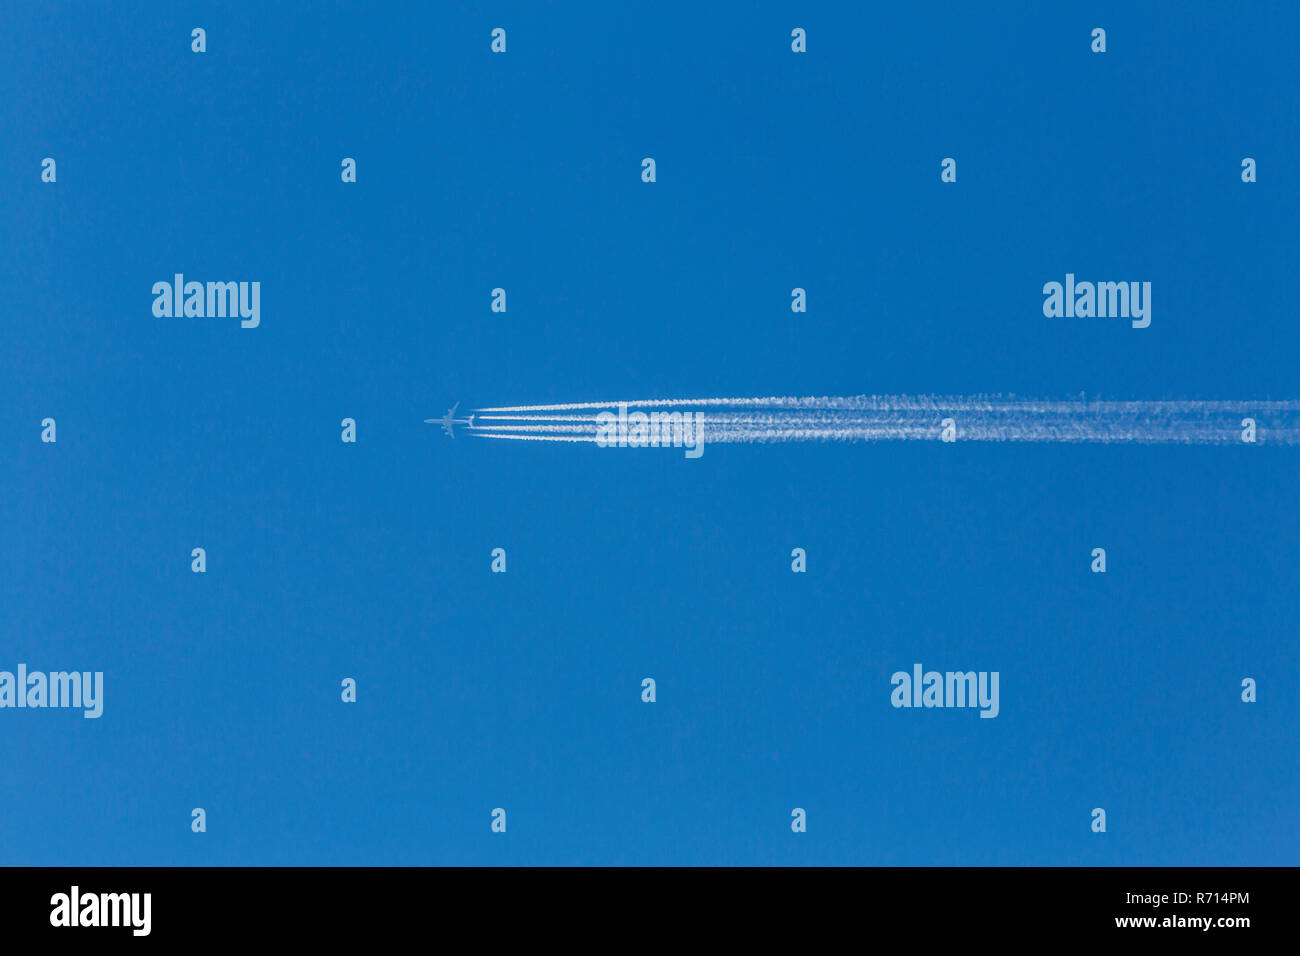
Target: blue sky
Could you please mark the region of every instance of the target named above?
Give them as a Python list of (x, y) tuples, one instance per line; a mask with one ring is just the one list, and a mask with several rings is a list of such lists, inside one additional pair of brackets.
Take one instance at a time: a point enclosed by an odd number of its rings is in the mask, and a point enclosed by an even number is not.
[[(1295, 864), (1297, 799), (1295, 449), (902, 443), (707, 446), (705, 454), (447, 439), (422, 422), (460, 399), (467, 406), (674, 396), (998, 392), (1050, 397), (1295, 399), (1298, 115), (1293, 50), (1300, 14), (1292, 4), (907, 4), (452, 4), (13, 4), (0, 17), (5, 320), (0, 326), (0, 668), (103, 670), (105, 714), (0, 709), (0, 864), (136, 864)], [(1044, 318), (1041, 287), (1065, 276), (1153, 282), (1153, 324)], [(889, 676), (918, 662), (938, 670), (999, 670), (1002, 712), (892, 709)], [(262, 322), (153, 316), (151, 286), (179, 272), (191, 279), (260, 281)], [(491, 28), (507, 29), (508, 53), (489, 53)], [(790, 573), (791, 548), (808, 549), (808, 573)], [(1107, 574), (1089, 573), (1092, 548), (1108, 549)], [(489, 573), (492, 548), (507, 548), (508, 573)], [(790, 312), (791, 288), (808, 289), (808, 313)], [(1091, 808), (1107, 808), (1108, 833), (1089, 831)], [(1242, 677), (1259, 681), (1258, 703), (1239, 701)], [(507, 808), (508, 833), (490, 833), (492, 808)], [(208, 572), (190, 573), (191, 548), (207, 549)], [(807, 833), (790, 832), (791, 808), (808, 810)], [(340, 182), (341, 158), (357, 159), (358, 182)], [(339, 681), (358, 680), (358, 702), (340, 702)], [(1258, 183), (1240, 182), (1244, 156), (1258, 160)], [(207, 53), (190, 52), (191, 28), (207, 29)], [(790, 52), (792, 28), (807, 29), (808, 53)], [(946, 156), (958, 159), (958, 183), (939, 182)], [(489, 311), (492, 288), (507, 289), (508, 312)], [(342, 418), (357, 420), (357, 444), (339, 441)], [(191, 808), (207, 810), (208, 832), (190, 832)], [(39, 441), (44, 417), (57, 419), (58, 443)], [(640, 182), (644, 156), (657, 159), (657, 183)], [(1105, 55), (1088, 49), (1096, 26), (1108, 30)], [(39, 181), (45, 156), (57, 159), (57, 183)], [(639, 700), (645, 676), (659, 684), (654, 705)]]

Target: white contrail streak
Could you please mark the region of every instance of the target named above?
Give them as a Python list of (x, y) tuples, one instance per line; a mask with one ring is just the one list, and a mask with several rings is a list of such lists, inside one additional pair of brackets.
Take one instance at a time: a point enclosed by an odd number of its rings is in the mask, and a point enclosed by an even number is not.
[[(594, 423), (597, 419), (596, 414), (584, 415), (553, 415), (531, 414), (527, 417), (531, 421), (580, 422)], [(520, 420), (518, 415), (504, 415), (482, 414), (475, 412), (475, 420), (512, 421)]]
[(596, 436), (517, 434), (496, 434), (476, 431), (468, 433), (476, 437), (521, 440), (571, 442), (596, 442)]
[(516, 419), (517, 423), (475, 427), (469, 434), (478, 435), (489, 432), (519, 432), (569, 434), (582, 433), (595, 435), (597, 427), (594, 423), (582, 426), (574, 425), (541, 424), (523, 423)]
[(775, 396), (759, 397), (654, 399), (489, 407), (478, 409), (476, 413), (550, 412), (589, 410), (612, 410), (622, 404), (630, 408), (708, 408), (866, 410), (876, 411), (921, 409), (1059, 411), (1084, 409), (1113, 411), (1126, 410), (1200, 410), (1225, 412), (1300, 411), (1300, 400), (1257, 402), (1208, 400), (1125, 401), (1077, 400), (1047, 401), (996, 395), (954, 396), (930, 395), (859, 395), (835, 397), (809, 397)]
[[(638, 445), (636, 428), (653, 418), (665, 430), (664, 415), (686, 420), (686, 444), (692, 444), (695, 427), (701, 431), (704, 444), (839, 441), (946, 440), (992, 442), (1239, 444), (1252, 439), (1259, 443), (1300, 445), (1300, 401), (1186, 400), (1037, 400), (1012, 396), (860, 395), (836, 397), (778, 397), (671, 399), (505, 406), (476, 409), (470, 434), (484, 438)], [(616, 423), (623, 439), (609, 430)]]

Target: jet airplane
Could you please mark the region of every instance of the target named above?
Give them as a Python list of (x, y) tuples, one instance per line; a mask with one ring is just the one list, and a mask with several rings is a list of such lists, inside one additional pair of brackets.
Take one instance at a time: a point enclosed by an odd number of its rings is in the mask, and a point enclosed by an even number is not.
[(425, 423), (440, 424), (446, 434), (454, 438), (454, 425), (462, 425), (472, 428), (475, 415), (471, 414), (466, 418), (461, 419), (454, 416), (461, 402), (456, 402), (441, 419), (426, 419)]

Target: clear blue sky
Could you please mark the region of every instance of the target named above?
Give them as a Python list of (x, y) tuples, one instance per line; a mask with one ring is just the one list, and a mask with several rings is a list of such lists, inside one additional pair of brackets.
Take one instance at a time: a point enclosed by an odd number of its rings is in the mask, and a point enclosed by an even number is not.
[[(0, 217), (7, 225), (0, 265), (0, 668), (103, 670), (105, 713), (0, 710), (0, 864), (1293, 864), (1297, 861), (1296, 449), (906, 444), (712, 446), (695, 462), (678, 453), (446, 439), (422, 421), (449, 406), (711, 395), (1004, 392), (1055, 397), (1299, 398), (1294, 288), (1300, 215), (1295, 4), (961, 3), (276, 4), (18, 3), (0, 14)], [(1153, 282), (1152, 326), (1043, 317), (1041, 286), (1065, 276)], [(1001, 714), (890, 708), (890, 673), (925, 667), (1000, 671)], [(179, 272), (191, 279), (261, 281), (261, 323), (152, 316), (152, 284)], [(1091, 548), (1108, 549), (1108, 573), (1089, 573)], [(508, 573), (489, 573), (491, 548), (507, 548)], [(489, 31), (508, 30), (508, 53), (489, 53)], [(340, 182), (341, 158), (357, 158), (358, 183)], [(808, 54), (789, 51), (794, 26), (808, 30)], [(808, 810), (808, 833), (790, 832), (791, 808)], [(808, 549), (808, 573), (790, 573), (794, 546)], [(489, 832), (493, 807), (509, 812), (505, 836)], [(790, 312), (793, 287), (808, 289), (808, 313)], [(206, 808), (208, 833), (190, 832), (191, 808)], [(358, 443), (339, 441), (342, 418), (357, 419)], [(1259, 681), (1258, 703), (1238, 699), (1245, 676)], [(1244, 156), (1258, 160), (1258, 183), (1240, 182)], [(207, 53), (190, 52), (191, 28), (207, 29)], [(958, 183), (939, 182), (946, 156), (958, 159)], [(508, 312), (488, 311), (496, 286), (508, 289)], [(1108, 30), (1108, 53), (1089, 52), (1096, 26)], [(190, 549), (202, 546), (209, 571), (190, 573)], [(657, 183), (639, 181), (644, 156), (657, 159)], [(57, 419), (57, 444), (39, 441), (44, 417)], [(657, 703), (640, 702), (644, 676), (658, 680)], [(1088, 829), (1097, 806), (1109, 812), (1106, 835)], [(360, 684), (355, 706), (339, 700), (347, 676)], [(57, 159), (57, 183), (39, 181), (45, 156)]]

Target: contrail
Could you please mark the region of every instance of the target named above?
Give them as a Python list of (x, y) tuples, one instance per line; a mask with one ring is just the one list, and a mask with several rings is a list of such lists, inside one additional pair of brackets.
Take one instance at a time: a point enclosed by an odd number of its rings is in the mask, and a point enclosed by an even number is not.
[(1300, 444), (1300, 400), (1167, 400), (1035, 399), (996, 395), (859, 395), (855, 396), (784, 396), (691, 398), (498, 406), (476, 409), (470, 434), (482, 438), (593, 443), (618, 446), (748, 443), (827, 441), (951, 441), (1221, 445), (1247, 443)]
[(859, 395), (836, 397), (810, 397), (774, 396), (760, 397), (652, 399), (488, 407), (476, 410), (476, 414), (530, 412), (551, 412), (613, 409), (622, 404), (630, 408), (708, 408), (866, 410), (874, 411), (924, 409), (978, 410), (1013, 409), (1035, 411), (1092, 409), (1103, 410), (1198, 410), (1227, 412), (1270, 411), (1300, 411), (1300, 400), (1250, 402), (1245, 401), (1168, 400), (1164, 401), (1038, 400), (996, 395), (954, 396), (928, 395)]
[(504, 434), (490, 434), (475, 431), (468, 433), (476, 437), (542, 441), (577, 442), (593, 442), (597, 440), (595, 436), (567, 435)]
[[(529, 414), (529, 421), (580, 422), (595, 422), (597, 418), (596, 414), (578, 415), (553, 415)], [(520, 419), (518, 415), (507, 415), (485, 414), (475, 412), (476, 419), (483, 420), (515, 421)]]

